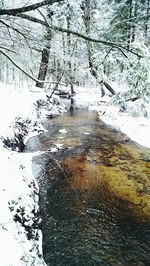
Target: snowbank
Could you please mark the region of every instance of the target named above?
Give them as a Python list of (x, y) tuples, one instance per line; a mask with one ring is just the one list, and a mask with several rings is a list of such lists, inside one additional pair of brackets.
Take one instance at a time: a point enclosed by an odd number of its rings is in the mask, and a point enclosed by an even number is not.
[(146, 147), (150, 148), (150, 137), (149, 139), (150, 131), (150, 118), (138, 117), (140, 118), (134, 118), (127, 114), (118, 114), (118, 116), (116, 118), (113, 112), (111, 110), (111, 112), (104, 115), (101, 115), (100, 113), (100, 119), (101, 119), (106, 123), (113, 126), (113, 127), (117, 127), (119, 129), (133, 140), (139, 144)]
[(38, 202), (39, 199), (38, 194), (38, 187), (35, 180), (33, 179), (31, 163), (32, 155), (26, 154), (19, 154), (15, 152), (10, 152), (2, 149), (0, 154), (1, 158), (0, 177), (0, 210), (1, 208), (0, 217), (0, 239), (1, 261), (1, 265), (5, 266), (12, 265), (10, 266), (31, 265), (46, 265), (42, 258), (42, 237), (41, 232), (39, 229), (40, 220)]
[[(149, 136), (150, 132), (150, 104), (146, 104), (146, 109), (148, 116), (144, 117), (142, 110), (143, 106), (143, 101), (138, 101), (135, 103), (129, 102), (127, 107), (127, 112), (120, 112), (120, 108), (108, 105), (111, 98), (107, 95), (101, 98), (101, 94), (99, 88), (76, 88), (76, 94), (74, 100), (75, 107), (80, 108), (86, 108), (91, 111), (95, 111), (99, 113), (99, 118), (105, 122), (105, 123), (110, 125), (120, 130), (127, 135), (134, 141), (146, 147), (150, 148), (150, 140)], [(137, 109), (138, 111), (137, 115), (134, 115)], [(116, 85), (115, 88), (116, 90)]]
[[(0, 158), (1, 162), (0, 169), (0, 210), (0, 239), (1, 261), (1, 265), (8, 266), (46, 265), (42, 257), (42, 235), (39, 229), (40, 221), (38, 202), (39, 198), (38, 193), (39, 195), (38, 187), (32, 173), (32, 156), (35, 154), (29, 154), (17, 153), (16, 151), (22, 150), (24, 143), (29, 136), (37, 134), (44, 130), (41, 123), (41, 118), (48, 116), (55, 116), (66, 111), (64, 106), (60, 101), (59, 97), (55, 96), (49, 99), (47, 93), (34, 87), (30, 90), (26, 87), (19, 89), (15, 89), (13, 86), (0, 83), (0, 150)], [(4, 143), (8, 147), (4, 149)], [(13, 152), (10, 150), (16, 150)], [(9, 147), (12, 149), (7, 149)]]

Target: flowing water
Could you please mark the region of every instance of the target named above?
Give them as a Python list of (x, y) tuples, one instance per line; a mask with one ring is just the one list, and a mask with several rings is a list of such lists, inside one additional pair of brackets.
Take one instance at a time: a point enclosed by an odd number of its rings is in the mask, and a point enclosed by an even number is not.
[[(25, 152), (37, 151), (38, 150), (45, 152), (41, 155), (33, 158), (33, 172), (39, 184), (40, 190), (40, 204), (42, 220), (43, 246), (44, 259), (48, 265), (55, 266), (81, 266), (114, 265), (131, 266), (150, 265), (150, 156), (150, 151), (136, 144), (130, 140), (123, 134), (100, 121), (96, 113), (79, 111), (72, 114), (59, 117), (55, 119), (43, 122), (47, 131), (40, 135), (32, 138), (28, 141)], [(56, 152), (50, 152), (56, 146), (61, 148)]]

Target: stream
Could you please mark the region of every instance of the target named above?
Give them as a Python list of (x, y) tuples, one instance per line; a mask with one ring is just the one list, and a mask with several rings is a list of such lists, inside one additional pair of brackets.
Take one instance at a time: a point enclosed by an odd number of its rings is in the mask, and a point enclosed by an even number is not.
[(117, 266), (150, 266), (150, 150), (138, 145), (132, 141), (125, 135), (114, 128), (105, 124), (101, 121), (96, 113), (79, 110), (67, 115), (44, 121), (44, 127), (48, 130), (28, 140), (25, 150), (27, 152), (44, 151), (38, 156), (33, 157), (33, 173), (39, 185), (40, 191), (40, 205), (42, 221), (43, 245), (43, 251), (44, 259), (48, 266), (106, 266), (110, 265)]

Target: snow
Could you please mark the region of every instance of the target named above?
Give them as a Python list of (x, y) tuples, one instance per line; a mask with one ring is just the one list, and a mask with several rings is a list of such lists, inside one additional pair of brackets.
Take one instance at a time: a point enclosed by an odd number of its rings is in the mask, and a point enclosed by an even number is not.
[(76, 87), (75, 89), (76, 95), (74, 97), (74, 106), (77, 108), (86, 108), (92, 110), (92, 106), (93, 108), (94, 111), (96, 109), (93, 107), (98, 105), (100, 100), (101, 100), (101, 91), (96, 88), (88, 88)]
[(56, 148), (57, 150), (62, 148), (63, 146), (63, 144), (61, 143), (55, 143)]
[[(36, 266), (41, 265), (46, 265), (42, 257), (42, 236), (41, 232), (37, 227), (40, 222), (38, 202), (39, 198), (38, 193), (38, 186), (32, 174), (32, 158), (35, 154), (13, 152), (8, 149), (3, 147), (2, 139), (5, 138), (13, 139), (15, 134), (23, 133), (24, 142), (26, 142), (28, 138), (45, 130), (40, 122), (39, 113), (42, 118), (46, 115), (51, 115), (55, 116), (66, 111), (64, 105), (59, 103), (59, 97), (52, 97), (51, 102), (47, 102), (46, 94), (44, 90), (38, 90), (33, 87), (30, 91), (26, 85), (21, 89), (14, 88), (14, 86), (0, 83), (0, 123), (1, 127), (0, 132), (0, 159), (1, 163), (0, 168), (0, 210), (0, 239), (1, 261), (1, 265), (6, 266), (11, 266), (32, 265)], [(16, 127), (16, 120), (20, 123), (25, 124), (25, 128)], [(37, 102), (39, 99), (44, 105), (39, 107), (37, 112)], [(57, 104), (57, 107), (52, 105), (54, 100)]]
[(150, 131), (150, 118), (139, 117), (135, 118), (132, 117), (127, 114), (121, 114), (121, 113), (116, 116), (114, 115), (116, 114), (110, 111), (108, 114), (108, 112), (100, 117), (104, 122), (109, 124), (119, 129), (124, 133), (128, 135), (131, 139), (143, 146), (150, 148), (150, 137), (149, 139)]
[(62, 129), (60, 129), (59, 132), (63, 134), (66, 134), (67, 132), (68, 131), (64, 128)]
[[(99, 89), (97, 88), (77, 88), (76, 92), (76, 96), (74, 97), (74, 101), (75, 107), (80, 108), (86, 108), (90, 111), (94, 111), (98, 112), (99, 116), (99, 118), (105, 122), (105, 123), (110, 125), (121, 131), (130, 137), (131, 139), (139, 144), (144, 146), (150, 148), (150, 137), (149, 139), (150, 131), (150, 104), (147, 104), (148, 117), (144, 117), (141, 112), (138, 117), (134, 117), (132, 116), (133, 110), (135, 107), (135, 103), (129, 103), (128, 106), (129, 111), (124, 113), (119, 111), (119, 107), (118, 107), (107, 105), (110, 101), (111, 100), (110, 96), (106, 95), (105, 96), (101, 98), (101, 94)], [(136, 105), (139, 105), (141, 109), (143, 105), (143, 102), (137, 101)], [(113, 84), (113, 85), (114, 86), (116, 91), (117, 86)], [(118, 89), (117, 91), (119, 91), (119, 87)], [(125, 90), (125, 88), (122, 89)]]
[(90, 133), (88, 132), (83, 133), (86, 135), (90, 135)]
[[(46, 265), (42, 257), (42, 235), (40, 230), (34, 226), (41, 222), (38, 213), (38, 200), (39, 200), (37, 183), (32, 173), (32, 157), (36, 154), (32, 153), (19, 153), (15, 151), (11, 151), (4, 147), (1, 138), (0, 143), (0, 158), (1, 162), (0, 169), (0, 222), (0, 239), (1, 261), (1, 265), (5, 266), (40, 265)], [(53, 117), (66, 112), (66, 108), (58, 96), (53, 96), (53, 98), (48, 100), (47, 92), (42, 89), (38, 89), (34, 87), (29, 89), (26, 85), (21, 89), (13, 86), (0, 83), (0, 136), (4, 138), (13, 138), (15, 134), (20, 133), (20, 128), (16, 126), (16, 121), (21, 121), (25, 124), (26, 130), (23, 135), (24, 143), (28, 138), (45, 130), (41, 122), (46, 117)], [(121, 113), (118, 107), (107, 105), (111, 98), (107, 95), (102, 98), (100, 91), (96, 88), (83, 88), (75, 87), (74, 106), (77, 108), (85, 108), (89, 110), (98, 112), (100, 119), (109, 124), (119, 129), (140, 144), (150, 148), (150, 140), (149, 136), (150, 130), (150, 122), (149, 107), (147, 104), (148, 116), (146, 117), (140, 115), (134, 118), (131, 114), (132, 107), (131, 105), (128, 112)], [(62, 144), (55, 142), (55, 146), (49, 151), (54, 152), (62, 148)], [(61, 139), (68, 131), (62, 127), (59, 131)], [(90, 134), (88, 131), (84, 134)], [(17, 116), (20, 120), (16, 120)]]
[[(1, 211), (0, 214), (0, 238), (1, 262), (3, 266), (13, 265), (17, 266), (24, 265), (45, 265), (44, 261), (40, 257), (42, 254), (41, 246), (42, 240), (41, 232), (37, 229), (33, 230), (32, 240), (27, 238), (27, 231), (23, 225), (22, 227), (23, 219), (27, 220), (26, 221), (26, 225), (33, 226), (34, 222), (34, 216), (33, 211), (38, 212), (38, 190), (37, 185), (35, 179), (33, 184), (31, 161), (31, 155), (24, 154), (10, 153), (7, 151), (1, 151), (1, 155), (4, 155), (1, 159), (0, 176), (1, 176), (0, 183), (0, 207)], [(16, 215), (22, 219), (22, 224)], [(24, 209), (24, 215), (20, 212)], [(18, 221), (14, 221), (15, 216)], [(37, 241), (33, 238), (37, 236)]]

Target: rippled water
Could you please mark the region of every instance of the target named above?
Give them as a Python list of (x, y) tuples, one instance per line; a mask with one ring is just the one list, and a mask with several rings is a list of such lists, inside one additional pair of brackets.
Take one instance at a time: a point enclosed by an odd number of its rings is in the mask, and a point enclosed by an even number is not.
[[(26, 152), (40, 150), (46, 153), (33, 158), (33, 172), (38, 181), (40, 189), (40, 205), (42, 218), (43, 244), (44, 259), (48, 265), (78, 266), (111, 265), (116, 266), (120, 265), (127, 266), (150, 265), (150, 227), (147, 219), (149, 208), (138, 201), (149, 203), (150, 154), (149, 150), (136, 145), (132, 142), (124, 135), (100, 121), (95, 113), (78, 112), (71, 116), (65, 116), (49, 121), (45, 121), (45, 126), (48, 130), (47, 132), (31, 139), (27, 142)], [(48, 151), (56, 145), (63, 144), (63, 149), (52, 153)], [(67, 133), (60, 133), (59, 130), (65, 128)], [(135, 181), (136, 189), (135, 189), (133, 181)]]

